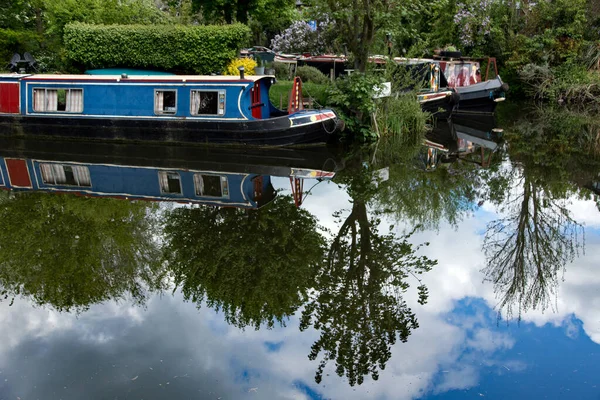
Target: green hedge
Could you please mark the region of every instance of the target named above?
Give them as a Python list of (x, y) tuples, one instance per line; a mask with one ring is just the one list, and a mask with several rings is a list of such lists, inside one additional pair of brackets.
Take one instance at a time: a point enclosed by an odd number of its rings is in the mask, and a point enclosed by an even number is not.
[(64, 40), (67, 58), (85, 68), (98, 68), (121, 67), (162, 69), (171, 71), (204, 74), (222, 72), (229, 61), (237, 56), (239, 49), (247, 45), (251, 33), (247, 26), (239, 24), (217, 26), (151, 25), (93, 25), (73, 22), (65, 27)]
[(18, 53), (22, 56), (23, 53), (27, 51), (33, 53), (35, 53), (39, 48), (39, 38), (35, 33), (27, 31), (18, 31), (7, 29), (0, 29), (0, 70), (3, 70), (10, 60), (14, 53)]

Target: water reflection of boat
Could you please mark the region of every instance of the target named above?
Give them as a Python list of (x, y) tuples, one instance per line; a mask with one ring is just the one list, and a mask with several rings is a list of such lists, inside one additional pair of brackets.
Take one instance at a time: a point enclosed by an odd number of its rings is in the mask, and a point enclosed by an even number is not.
[[(244, 76), (243, 71), (239, 77), (216, 76), (150, 75), (143, 76), (113, 75), (32, 75), (22, 74), (0, 75), (0, 133), (4, 134), (128, 140), (154, 140), (174, 142), (188, 142), (282, 146), (287, 145), (325, 143), (342, 124), (333, 110), (307, 110), (292, 105), (286, 110), (278, 110), (270, 103), (268, 92), (274, 80), (272, 76)], [(297, 97), (302, 98), (301, 90), (294, 86)]]
[(456, 114), (458, 115), (453, 116), (452, 123), (454, 129), (456, 133), (457, 138), (474, 144), (489, 150), (496, 151), (499, 142), (502, 136), (502, 129), (496, 127), (496, 123), (494, 117), (490, 115), (472, 116), (464, 116)]
[(298, 149), (238, 149), (167, 146), (72, 142), (57, 143), (52, 141), (0, 138), (0, 156), (3, 161), (0, 165), (0, 188), (18, 191), (43, 191), (59, 193), (73, 193), (84, 196), (113, 197), (134, 200), (166, 201), (248, 208), (258, 208), (268, 203), (276, 194), (271, 182), (271, 176), (281, 176), (296, 179), (330, 179), (340, 167), (333, 153), (326, 148)]
[(420, 158), (424, 162), (426, 170), (435, 170), (440, 163), (449, 163), (461, 160), (475, 163), (483, 167), (489, 167), (493, 153), (498, 150), (498, 145), (502, 135), (502, 129), (496, 128), (494, 116), (490, 115), (469, 116), (465, 115), (460, 116), (455, 114), (448, 120), (439, 120), (426, 135), (424, 143), (424, 152)]

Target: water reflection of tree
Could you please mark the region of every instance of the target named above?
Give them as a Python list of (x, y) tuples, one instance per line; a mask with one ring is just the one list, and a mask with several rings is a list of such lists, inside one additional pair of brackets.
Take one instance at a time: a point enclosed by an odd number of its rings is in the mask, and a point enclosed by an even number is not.
[(540, 308), (545, 309), (550, 305), (559, 283), (559, 273), (564, 270), (566, 264), (573, 261), (583, 244), (583, 227), (572, 219), (565, 198), (558, 196), (525, 171), (521, 171), (518, 177), (514, 178), (513, 183), (509, 190), (510, 195), (506, 197), (498, 212), (507, 216), (488, 223), (483, 245), (488, 264), (483, 271), (488, 279), (494, 283), (499, 299), (499, 308), (506, 310), (508, 317), (512, 316), (516, 306), (519, 317), (524, 310)]
[(390, 165), (390, 178), (376, 195), (376, 201), (379, 207), (389, 212), (399, 221), (404, 221), (423, 228), (436, 229), (443, 220), (453, 225), (457, 225), (462, 219), (476, 208), (478, 194), (481, 185), (477, 171), (472, 165), (464, 163), (458, 163), (441, 167), (437, 170), (429, 172), (419, 170), (409, 163)]
[[(350, 177), (348, 190), (353, 200), (352, 210), (341, 224), (340, 228), (331, 241), (325, 265), (318, 273), (315, 280), (315, 293), (306, 306), (301, 321), (301, 330), (307, 329), (311, 324), (320, 331), (320, 338), (313, 344), (309, 358), (314, 360), (322, 354), (315, 378), (317, 382), (321, 381), (324, 369), (330, 360), (335, 360), (337, 374), (348, 378), (350, 385), (361, 384), (365, 375), (371, 375), (374, 380), (378, 378), (379, 370), (384, 368), (391, 355), (391, 346), (399, 339), (405, 342), (413, 329), (418, 327), (417, 319), (402, 297), (409, 286), (409, 277), (415, 277), (428, 270), (436, 263), (424, 257), (418, 257), (414, 254), (418, 248), (408, 242), (409, 235), (398, 237), (391, 233), (383, 234), (379, 232), (380, 219), (367, 211), (367, 202), (375, 193), (367, 171), (356, 168), (346, 172)], [(427, 300), (427, 290), (422, 284), (419, 288), (421, 304)]]
[(489, 224), (484, 240), (484, 250), (488, 263), (483, 271), (488, 279), (494, 283), (499, 300), (499, 307), (510, 317), (517, 311), (519, 317), (529, 309), (547, 309), (556, 295), (561, 273), (584, 249), (584, 228), (573, 219), (567, 205), (571, 198), (590, 198), (590, 192), (581, 189), (591, 162), (596, 165), (592, 169), (596, 172), (598, 164), (585, 146), (580, 145), (585, 138), (587, 122), (583, 116), (566, 112), (557, 113), (552, 110), (542, 110), (537, 117), (528, 119), (514, 126), (508, 133), (512, 166), (501, 171), (488, 181), (488, 198), (498, 206), (500, 214), (505, 216)]
[[(481, 170), (478, 165), (469, 161), (454, 159), (455, 162), (440, 162), (435, 170), (426, 170), (426, 163), (423, 158), (428, 149), (422, 145), (422, 137), (416, 142), (407, 143), (403, 142), (399, 143), (384, 137), (380, 142), (372, 157), (374, 168), (389, 168), (389, 180), (382, 185), (374, 196), (374, 202), (378, 208), (392, 215), (397, 220), (422, 229), (437, 229), (441, 222), (446, 221), (456, 227), (462, 219), (477, 208), (477, 199), (480, 198), (485, 185)], [(434, 130), (436, 142), (444, 143), (449, 147), (457, 148), (449, 143), (457, 139), (452, 135), (449, 124), (440, 124)], [(498, 170), (501, 158), (500, 150), (494, 156), (491, 164), (485, 171), (486, 175)]]
[(3, 297), (19, 295), (29, 297), (41, 305), (50, 305), (61, 311), (81, 311), (96, 303), (129, 296), (135, 301), (141, 303), (145, 300), (147, 290), (156, 287), (160, 273), (160, 263), (156, 262), (159, 251), (152, 237), (156, 227), (153, 213), (155, 206), (148, 203), (133, 203), (121, 200), (90, 198), (42, 193), (19, 193), (1, 192), (0, 197), (0, 218), (4, 225), (0, 232), (0, 286)]
[(165, 253), (177, 286), (181, 286), (185, 298), (200, 305), (204, 300), (209, 307), (222, 311), (228, 323), (241, 327), (252, 326), (258, 329), (263, 323), (271, 327), (277, 322), (282, 323), (302, 305), (306, 298), (307, 289), (311, 284), (323, 258), (324, 239), (318, 230), (316, 219), (305, 210), (297, 208), (289, 196), (278, 196), (271, 204), (259, 210), (247, 210), (232, 208), (202, 207), (198, 208), (178, 208), (167, 214), (165, 231), (166, 235)]

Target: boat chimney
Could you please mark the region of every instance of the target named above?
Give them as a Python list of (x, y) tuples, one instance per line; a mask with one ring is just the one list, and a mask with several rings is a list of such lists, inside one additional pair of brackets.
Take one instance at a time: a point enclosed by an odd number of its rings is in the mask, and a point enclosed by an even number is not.
[(245, 68), (243, 66), (239, 66), (241, 67), (238, 67), (238, 69), (240, 73), (240, 79), (243, 80), (244, 78), (244, 74)]
[(122, 79), (127, 79), (128, 77), (129, 76), (125, 73), (122, 73), (121, 76)]

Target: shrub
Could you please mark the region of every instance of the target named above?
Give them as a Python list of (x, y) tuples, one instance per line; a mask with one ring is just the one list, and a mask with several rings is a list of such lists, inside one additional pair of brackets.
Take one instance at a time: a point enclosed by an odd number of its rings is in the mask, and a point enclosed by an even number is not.
[(310, 66), (299, 66), (296, 71), (296, 76), (300, 77), (303, 82), (311, 82), (319, 84), (325, 84), (329, 83), (329, 78), (319, 70), (317, 68)]
[(226, 70), (224, 71), (224, 75), (232, 75), (237, 76), (240, 72), (238, 68), (244, 66), (245, 74), (249, 75), (253, 75), (255, 72), (255, 67), (257, 67), (257, 63), (254, 59), (248, 58), (236, 58), (230, 62), (227, 66)]
[(381, 83), (381, 78), (374, 76), (357, 73), (337, 78), (335, 84), (330, 90), (329, 100), (336, 108), (341, 115), (346, 124), (348, 131), (357, 136), (359, 140), (367, 140), (377, 137), (371, 128), (371, 118), (376, 109), (376, 104), (373, 98), (375, 91), (375, 86)]
[(273, 62), (273, 67), (275, 71), (275, 75), (278, 80), (289, 80), (290, 78), (290, 64), (286, 63)]
[(222, 72), (229, 61), (236, 57), (240, 48), (247, 44), (250, 32), (247, 26), (240, 24), (218, 26), (148, 25), (92, 25), (72, 22), (65, 27), (64, 41), (67, 57), (72, 61), (86, 68), (128, 67), (135, 68), (155, 68), (180, 72), (189, 72), (202, 74)]

